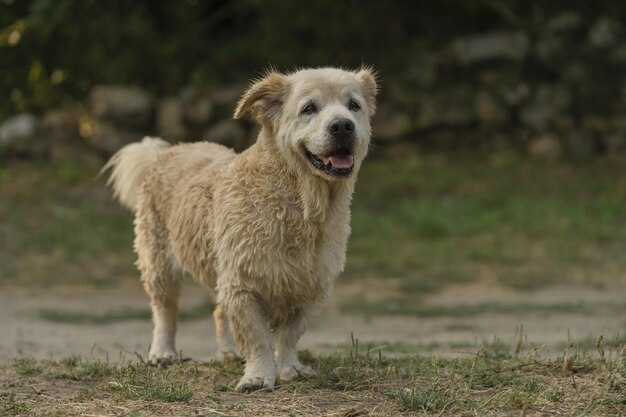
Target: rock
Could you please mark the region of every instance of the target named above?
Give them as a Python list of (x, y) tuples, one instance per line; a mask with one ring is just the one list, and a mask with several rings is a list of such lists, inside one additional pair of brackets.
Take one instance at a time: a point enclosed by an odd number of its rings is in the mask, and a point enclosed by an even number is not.
[(565, 82), (574, 86), (589, 82), (589, 72), (586, 67), (582, 62), (572, 62), (563, 66), (561, 73), (561, 79)]
[(144, 134), (138, 132), (123, 130), (119, 129), (116, 125), (108, 122), (101, 122), (93, 126), (92, 134), (87, 138), (90, 146), (96, 150), (108, 155), (112, 155), (122, 147), (128, 143), (140, 140)]
[(55, 109), (47, 112), (44, 116), (41, 123), (40, 131), (42, 135), (49, 144), (50, 152), (50, 156), (52, 160), (82, 159), (86, 158), (84, 144), (80, 137), (79, 128), (79, 114), (75, 111), (63, 109)]
[(184, 122), (196, 127), (202, 127), (208, 125), (211, 120), (211, 117), (213, 113), (213, 104), (208, 94), (201, 94), (190, 89), (186, 89), (181, 95), (182, 101), (182, 109)]
[(613, 51), (610, 55), (610, 60), (615, 63), (622, 64), (626, 63), (626, 43), (623, 43), (617, 47)]
[(538, 131), (542, 131), (546, 130), (557, 116), (568, 108), (571, 101), (571, 96), (567, 90), (558, 86), (545, 85), (538, 87), (530, 101), (524, 107), (520, 113), (520, 120), (526, 125)]
[(94, 87), (91, 91), (90, 96), (91, 110), (96, 117), (104, 121), (115, 122), (125, 127), (138, 128), (145, 128), (149, 126), (152, 120), (154, 107), (154, 101), (148, 93), (138, 88), (134, 87), (111, 85), (102, 85)]
[(541, 37), (536, 41), (534, 49), (535, 54), (540, 61), (544, 63), (551, 63), (560, 61), (565, 50), (565, 43), (562, 38), (552, 35), (547, 35), (542, 37)]
[(605, 145), (607, 153), (613, 155), (621, 153), (626, 151), (626, 132), (615, 132), (608, 135), (604, 138)]
[(381, 106), (377, 111), (372, 122), (373, 136), (376, 139), (387, 141), (400, 139), (410, 131), (411, 123), (410, 118), (404, 113), (393, 110), (386, 106)]
[(619, 22), (609, 18), (603, 17), (595, 21), (589, 31), (588, 38), (590, 44), (595, 47), (602, 48), (614, 46), (620, 39), (623, 29)]
[(224, 120), (208, 128), (203, 135), (203, 139), (213, 142), (216, 142), (232, 148), (238, 151), (245, 149), (248, 144), (245, 130), (234, 120)]
[(76, 112), (60, 109), (55, 109), (47, 112), (44, 116), (41, 123), (41, 134), (55, 142), (60, 142), (67, 143), (79, 138), (79, 119)]
[(463, 85), (440, 90), (423, 96), (421, 100), (420, 112), (416, 124), (419, 129), (427, 129), (437, 127), (462, 127), (470, 125), (476, 121), (474, 109), (474, 103), (475, 99), (472, 89), (467, 86)]
[(23, 113), (9, 118), (0, 125), (0, 152), (21, 155), (35, 155), (39, 156), (45, 153), (46, 149), (46, 144), (42, 141), (38, 131), (39, 124), (37, 119), (34, 115), (27, 113)]
[(575, 129), (567, 134), (565, 144), (568, 152), (574, 159), (590, 159), (596, 152), (596, 144), (593, 135), (588, 131), (581, 129)]
[(513, 107), (518, 107), (530, 97), (530, 88), (527, 84), (523, 83), (519, 83), (503, 87), (501, 93), (503, 99), (508, 106)]
[(244, 93), (247, 88), (247, 85), (238, 85), (229, 85), (220, 87), (211, 91), (210, 94), (210, 98), (213, 103), (216, 107), (226, 107), (234, 113), (235, 108), (237, 103), (240, 98)]
[(544, 135), (530, 141), (528, 148), (529, 155), (535, 159), (546, 161), (555, 161), (561, 158), (562, 152), (562, 147), (557, 137), (553, 135)]
[(478, 120), (483, 127), (494, 128), (501, 127), (507, 124), (509, 117), (508, 110), (502, 103), (498, 103), (492, 95), (485, 91), (481, 91), (476, 95), (475, 106), (475, 110)]
[(546, 30), (553, 33), (559, 33), (570, 32), (575, 31), (582, 28), (584, 24), (584, 20), (582, 16), (578, 13), (571, 11), (565, 11), (548, 20), (546, 24)]
[(583, 128), (596, 133), (602, 134), (606, 134), (609, 129), (610, 125), (609, 120), (601, 116), (595, 115), (587, 115), (582, 118), (581, 123)]
[(183, 110), (181, 102), (176, 98), (169, 98), (159, 101), (157, 108), (157, 132), (162, 138), (176, 140), (180, 140), (185, 139), (186, 131), (183, 121)]
[(481, 34), (460, 38), (452, 42), (451, 47), (451, 51), (456, 60), (464, 65), (470, 65), (490, 61), (509, 61), (520, 62), (527, 56), (529, 47), (529, 41), (527, 36), (521, 32), (491, 32), (493, 33)]

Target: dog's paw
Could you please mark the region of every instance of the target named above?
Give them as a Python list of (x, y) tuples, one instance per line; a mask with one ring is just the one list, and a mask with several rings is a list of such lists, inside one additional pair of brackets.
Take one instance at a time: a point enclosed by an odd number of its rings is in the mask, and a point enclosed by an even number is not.
[(281, 367), (278, 374), (278, 378), (280, 382), (287, 382), (299, 379), (311, 378), (317, 376), (317, 372), (309, 366), (300, 364), (285, 366)]
[(172, 349), (152, 349), (149, 354), (149, 363), (155, 366), (160, 365), (165, 366), (170, 365), (180, 360), (179, 355)]
[(217, 356), (217, 360), (218, 362), (227, 363), (245, 363), (245, 358), (237, 353), (237, 352), (233, 350), (230, 350), (226, 351), (222, 351), (218, 352)]
[(254, 376), (246, 376), (244, 375), (235, 388), (237, 392), (245, 393), (249, 393), (255, 391), (263, 389), (273, 389), (275, 385), (275, 378), (270, 377)]

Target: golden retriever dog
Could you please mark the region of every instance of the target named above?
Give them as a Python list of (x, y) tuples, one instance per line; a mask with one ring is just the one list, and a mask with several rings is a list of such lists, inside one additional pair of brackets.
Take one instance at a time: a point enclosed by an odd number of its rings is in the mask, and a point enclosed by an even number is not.
[(124, 147), (103, 168), (112, 170), (109, 182), (120, 202), (135, 212), (135, 249), (142, 282), (151, 300), (154, 328), (149, 358), (153, 364), (174, 362), (178, 357), (175, 342), (179, 286), (185, 272), (206, 286), (215, 289), (217, 305), (214, 315), (219, 353), (226, 359), (236, 359), (241, 352), (245, 360), (245, 371), (236, 388), (240, 393), (273, 388), (277, 380), (282, 382), (315, 375), (314, 369), (299, 363), (296, 347), (308, 321), (329, 296), (336, 278), (344, 268), (347, 242), (350, 231), (350, 204), (358, 171), (367, 153), (371, 135), (370, 120), (376, 109), (377, 82), (371, 70), (363, 69), (353, 72), (330, 68), (301, 70), (287, 75), (272, 70), (250, 86), (238, 103), (233, 117), (240, 118), (249, 112), (262, 127), (256, 143), (240, 154), (219, 144), (204, 142), (171, 146), (161, 139), (147, 138)]

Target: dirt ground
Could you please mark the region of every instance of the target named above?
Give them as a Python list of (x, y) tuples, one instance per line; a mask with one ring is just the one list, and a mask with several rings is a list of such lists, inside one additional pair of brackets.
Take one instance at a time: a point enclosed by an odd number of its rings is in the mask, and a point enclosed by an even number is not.
[[(546, 306), (538, 311), (513, 310), (509, 312), (430, 317), (386, 316), (367, 317), (343, 312), (339, 309), (337, 300), (368, 289), (339, 284), (330, 305), (312, 324), (300, 343), (300, 349), (308, 349), (315, 353), (345, 352), (351, 344), (351, 333), (364, 345), (389, 346), (382, 352), (394, 353), (401, 345), (403, 353), (449, 356), (472, 354), (482, 342), (492, 342), (495, 337), (509, 344), (515, 344), (517, 328), (522, 324), (525, 348), (540, 347), (546, 355), (559, 355), (567, 341), (590, 341), (602, 334), (608, 340), (620, 336), (626, 328), (626, 306), (623, 287), (590, 288), (584, 287), (557, 287), (531, 292), (518, 292), (478, 283), (449, 287), (441, 293), (427, 297), (423, 303), (441, 306), (465, 305), (490, 303)], [(6, 362), (20, 356), (48, 359), (59, 359), (74, 355), (90, 358), (127, 359), (146, 354), (151, 335), (151, 323), (147, 320), (126, 320), (102, 324), (57, 323), (42, 319), (38, 313), (42, 308), (94, 313), (124, 308), (144, 308), (149, 305), (146, 297), (138, 284), (123, 290), (88, 290), (64, 289), (28, 291), (24, 289), (4, 289), (0, 294), (0, 362)], [(212, 317), (179, 322), (178, 347), (185, 355), (199, 361), (211, 360), (216, 349)], [(191, 283), (183, 289), (181, 307), (200, 304), (209, 296)], [(550, 306), (564, 304), (581, 305), (581, 310), (551, 311)]]

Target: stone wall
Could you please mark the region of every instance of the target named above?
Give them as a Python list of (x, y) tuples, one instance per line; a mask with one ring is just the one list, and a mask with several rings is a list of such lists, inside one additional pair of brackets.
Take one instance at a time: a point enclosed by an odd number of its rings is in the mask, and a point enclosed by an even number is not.
[[(620, 154), (626, 150), (626, 28), (608, 16), (587, 21), (586, 16), (566, 11), (541, 24), (508, 31), (491, 31), (466, 35), (424, 48), (406, 58), (406, 66), (393, 73), (380, 73), (382, 90), (378, 113), (374, 121), (374, 138), (379, 147), (412, 146), (422, 149), (499, 149), (516, 150), (541, 159), (584, 158), (605, 154)], [(100, 85), (93, 87), (86, 103), (67, 109), (54, 109), (40, 117), (24, 114), (14, 116), (0, 124), (0, 155), (13, 156), (65, 157), (80, 152), (94, 152), (109, 156), (120, 147), (145, 135), (159, 135), (173, 142), (204, 139), (220, 142), (239, 150), (249, 145), (258, 131), (249, 121), (234, 121), (231, 116), (237, 100), (246, 85), (228, 85), (212, 90), (184, 87), (174, 96), (157, 98), (133, 86)]]

